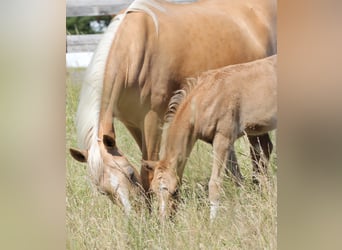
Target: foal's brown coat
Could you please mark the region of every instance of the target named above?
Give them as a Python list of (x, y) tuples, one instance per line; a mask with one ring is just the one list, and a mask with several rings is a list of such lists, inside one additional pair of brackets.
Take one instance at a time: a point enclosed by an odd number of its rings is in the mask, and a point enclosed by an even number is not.
[(186, 92), (179, 91), (171, 100), (169, 113), (166, 118), (172, 121), (166, 125), (165, 132), (166, 136), (162, 146), (161, 159), (156, 165), (152, 185), (153, 191), (158, 194), (160, 201), (160, 208), (162, 215), (166, 215), (170, 197), (177, 191), (178, 186), (181, 182), (183, 171), (188, 157), (196, 140), (200, 139), (213, 144), (214, 159), (211, 177), (209, 184), (209, 198), (211, 205), (210, 217), (215, 218), (218, 206), (219, 194), (224, 173), (224, 166), (233, 147), (234, 141), (245, 133), (249, 135), (257, 135), (266, 133), (276, 128), (277, 118), (277, 91), (276, 56), (247, 63), (230, 66), (207, 72), (201, 75), (197, 80), (197, 84), (184, 99)]

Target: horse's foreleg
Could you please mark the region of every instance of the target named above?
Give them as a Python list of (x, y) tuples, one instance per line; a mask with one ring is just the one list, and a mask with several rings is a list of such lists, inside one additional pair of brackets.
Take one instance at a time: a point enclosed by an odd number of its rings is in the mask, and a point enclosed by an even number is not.
[(134, 127), (128, 126), (126, 126), (126, 127), (130, 133), (131, 134), (138, 145), (142, 153), (143, 149), (142, 138), (142, 134), (140, 130), (140, 129)]
[[(143, 160), (151, 160), (155, 161), (159, 159), (159, 150), (160, 142), (161, 128), (162, 124), (159, 115), (153, 111), (149, 111), (146, 116), (144, 122), (144, 140), (143, 145), (145, 145), (143, 149)], [(141, 174), (142, 184), (145, 190), (149, 192), (150, 184), (153, 178), (153, 172), (145, 169), (146, 168), (141, 168)]]
[(259, 183), (259, 180), (257, 179), (257, 175), (261, 173), (267, 174), (267, 164), (269, 160), (271, 153), (273, 149), (273, 145), (270, 138), (268, 133), (258, 136), (248, 136), (249, 141), (251, 144), (250, 153), (251, 153), (253, 168), (253, 182), (257, 184)]
[(210, 219), (213, 220), (216, 216), (219, 205), (219, 200), (224, 173), (225, 163), (227, 162), (232, 146), (232, 142), (225, 136), (221, 134), (216, 134), (213, 143), (214, 158), (213, 162), (213, 166), (211, 176), (209, 183), (209, 190), (210, 212)]

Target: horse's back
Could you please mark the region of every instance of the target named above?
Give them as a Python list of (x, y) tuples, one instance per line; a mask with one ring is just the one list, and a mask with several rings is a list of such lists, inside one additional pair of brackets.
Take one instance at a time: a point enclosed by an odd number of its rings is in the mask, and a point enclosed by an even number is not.
[[(273, 21), (269, 13), (276, 13), (276, 9), (269, 7), (261, 8), (258, 4), (272, 1), (248, 1), (244, 2), (235, 0), (224, 1), (220, 0), (214, 1), (202, 1), (195, 3), (180, 5), (167, 3), (165, 6), (165, 11), (155, 11), (158, 21), (158, 37), (152, 49), (147, 49), (153, 53), (153, 62), (156, 66), (149, 71), (151, 78), (149, 82), (155, 86), (152, 88), (161, 92), (164, 90), (168, 93), (163, 96), (169, 96), (173, 90), (183, 87), (185, 77), (198, 75), (204, 71), (228, 65), (246, 62), (265, 57), (275, 53), (275, 46), (276, 42), (271, 35), (274, 28)], [(255, 15), (250, 15), (252, 11)]]

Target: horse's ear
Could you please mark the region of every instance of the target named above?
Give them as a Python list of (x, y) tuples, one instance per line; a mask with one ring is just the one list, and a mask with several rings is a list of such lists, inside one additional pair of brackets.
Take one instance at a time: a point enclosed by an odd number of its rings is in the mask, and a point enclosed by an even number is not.
[(107, 135), (103, 135), (103, 141), (104, 145), (108, 148), (114, 148), (115, 146), (115, 139), (111, 136)]
[(142, 165), (141, 163), (142, 168), (143, 168), (148, 171), (154, 171), (157, 161), (142, 160)]
[(87, 162), (88, 155), (87, 151), (74, 149), (72, 148), (69, 149), (70, 153), (74, 159), (80, 162)]

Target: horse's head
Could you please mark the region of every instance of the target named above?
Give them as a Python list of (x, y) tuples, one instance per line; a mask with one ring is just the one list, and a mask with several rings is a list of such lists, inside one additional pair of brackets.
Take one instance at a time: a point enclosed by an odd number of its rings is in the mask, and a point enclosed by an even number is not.
[(127, 215), (131, 209), (131, 198), (135, 198), (137, 195), (141, 195), (141, 183), (140, 176), (135, 168), (117, 149), (114, 138), (110, 136), (104, 135), (102, 140), (98, 140), (98, 145), (92, 147), (85, 151), (74, 149), (70, 149), (70, 152), (73, 158), (80, 162), (88, 163), (92, 180), (100, 193), (106, 195), (115, 203), (122, 205)]
[(159, 212), (162, 219), (163, 219), (169, 216), (175, 211), (178, 198), (179, 178), (175, 169), (170, 166), (170, 162), (164, 161), (143, 161), (142, 167), (150, 171), (154, 171), (154, 175), (153, 179), (151, 183), (151, 191), (157, 195), (159, 204)]

